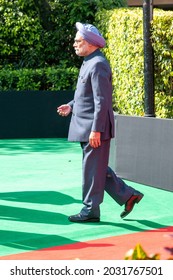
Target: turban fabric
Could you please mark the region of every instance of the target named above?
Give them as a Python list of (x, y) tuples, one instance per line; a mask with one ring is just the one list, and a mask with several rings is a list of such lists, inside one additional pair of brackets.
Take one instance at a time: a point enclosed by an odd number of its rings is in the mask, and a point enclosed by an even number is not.
[(84, 40), (85, 40), (89, 43), (95, 46), (98, 46), (99, 48), (103, 48), (106, 44), (105, 40), (96, 27), (90, 24), (83, 24), (79, 22), (76, 23), (76, 28), (81, 36), (82, 36)]

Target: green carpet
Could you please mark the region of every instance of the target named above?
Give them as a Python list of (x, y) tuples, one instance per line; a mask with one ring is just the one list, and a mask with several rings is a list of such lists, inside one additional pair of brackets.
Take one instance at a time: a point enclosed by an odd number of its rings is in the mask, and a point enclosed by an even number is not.
[(77, 143), (70, 143), (65, 139), (13, 139), (11, 140), (0, 140), (0, 170), (1, 174), (0, 187), (0, 256), (24, 252), (82, 241), (92, 240), (105, 237), (114, 236), (159, 228), (173, 225), (172, 220), (172, 209), (173, 193), (135, 183), (127, 182), (145, 194), (144, 198), (141, 202), (127, 218), (123, 220), (119, 216), (123, 208), (117, 204), (105, 193), (104, 203), (101, 206), (101, 223), (95, 224), (73, 224), (68, 221), (68, 216), (79, 212), (82, 206), (81, 201), (81, 161), (82, 157), (80, 145)]

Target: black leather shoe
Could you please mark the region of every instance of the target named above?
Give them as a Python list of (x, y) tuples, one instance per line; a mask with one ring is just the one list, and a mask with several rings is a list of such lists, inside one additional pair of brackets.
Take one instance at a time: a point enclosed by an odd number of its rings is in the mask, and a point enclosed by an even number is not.
[(135, 204), (135, 203), (139, 203), (139, 202), (143, 197), (144, 195), (141, 193), (137, 191), (135, 191), (133, 195), (130, 198), (125, 204), (125, 208), (123, 212), (121, 213), (120, 217), (123, 218), (125, 217), (132, 211)]
[(86, 217), (82, 216), (79, 212), (79, 214), (73, 215), (68, 217), (69, 221), (72, 222), (80, 223), (93, 222), (100, 222), (100, 218), (98, 217)]

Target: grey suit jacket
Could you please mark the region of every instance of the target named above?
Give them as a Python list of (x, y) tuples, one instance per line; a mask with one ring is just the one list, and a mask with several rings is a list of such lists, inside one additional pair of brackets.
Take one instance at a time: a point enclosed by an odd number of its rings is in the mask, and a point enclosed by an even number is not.
[(112, 75), (111, 70), (109, 64), (104, 56), (98, 48), (97, 50), (85, 58), (81, 67), (78, 79), (75, 93), (74, 98), (69, 104), (72, 108), (72, 113), (70, 125), (69, 129), (68, 140), (71, 141), (88, 142), (89, 138), (90, 132), (93, 131), (101, 132), (101, 140), (105, 140), (114, 137), (114, 116), (112, 106)]

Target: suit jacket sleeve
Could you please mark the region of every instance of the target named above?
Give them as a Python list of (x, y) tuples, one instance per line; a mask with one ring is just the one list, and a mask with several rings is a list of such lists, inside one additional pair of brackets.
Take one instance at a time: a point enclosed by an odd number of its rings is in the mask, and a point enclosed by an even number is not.
[(92, 68), (91, 77), (91, 81), (93, 93), (94, 103), (94, 118), (92, 126), (92, 131), (104, 132), (105, 130), (106, 122), (109, 112), (109, 107), (112, 106), (112, 80), (110, 68), (105, 64), (102, 62), (98, 62), (100, 63), (95, 64), (93, 70)]
[(73, 109), (74, 100), (70, 100), (72, 101), (68, 102), (68, 105)]

